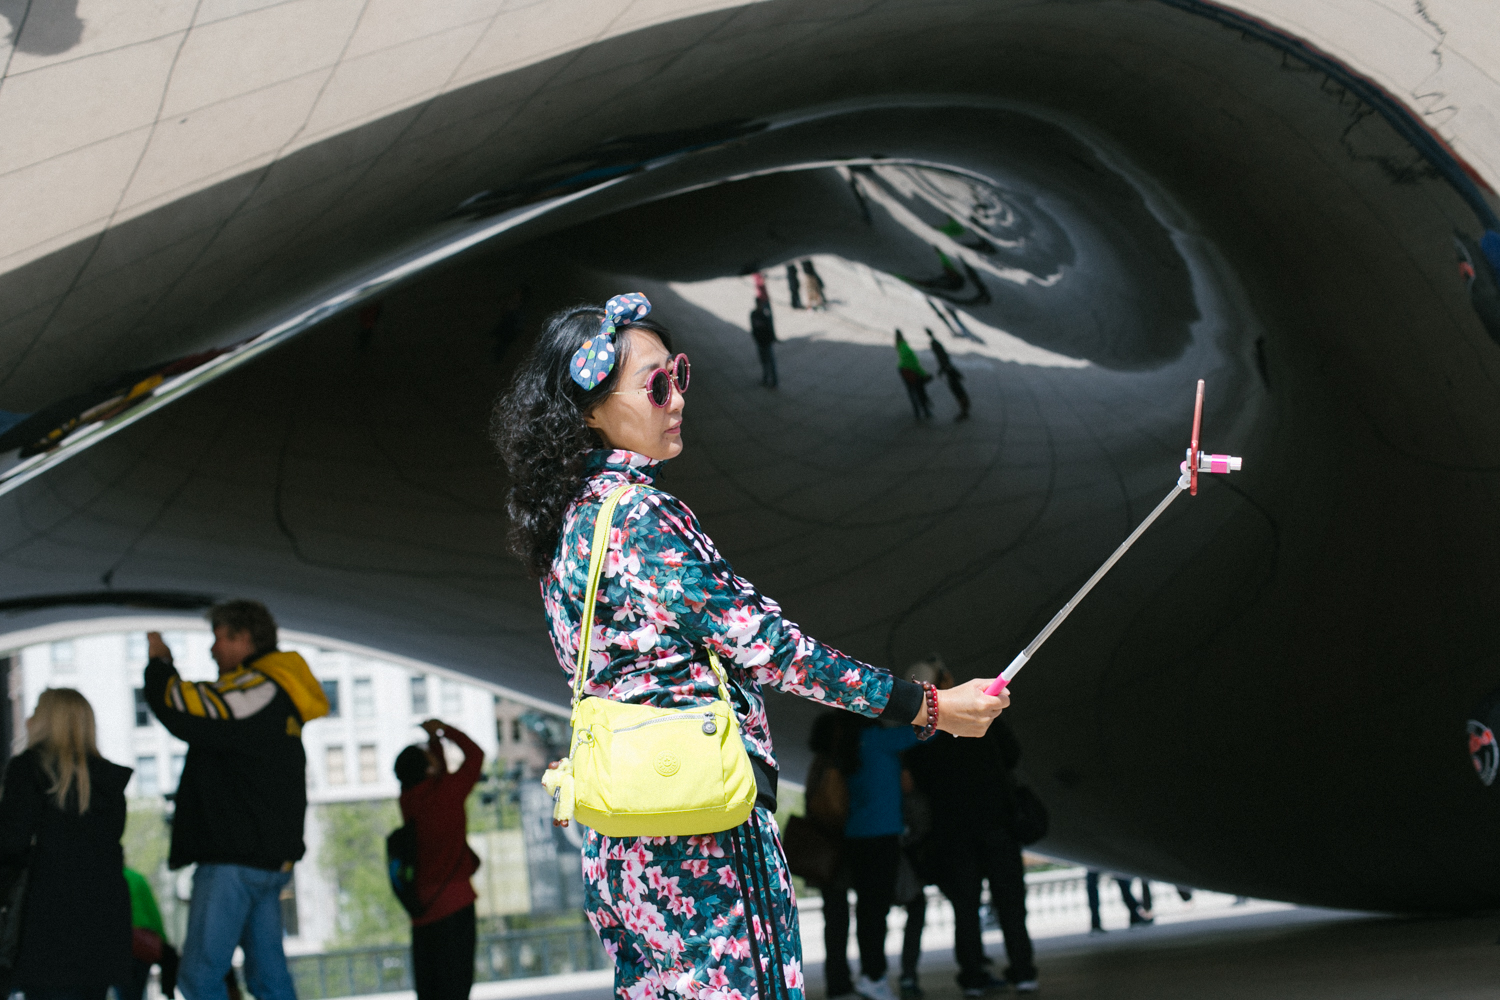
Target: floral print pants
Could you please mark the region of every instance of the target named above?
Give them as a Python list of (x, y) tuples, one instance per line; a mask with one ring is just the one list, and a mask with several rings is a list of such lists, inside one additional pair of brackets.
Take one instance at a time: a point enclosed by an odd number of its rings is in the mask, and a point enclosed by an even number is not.
[(795, 900), (774, 820), (765, 809), (757, 807), (748, 822), (733, 830), (704, 836), (612, 838), (588, 831), (582, 861), (588, 918), (615, 965), (615, 992), (619, 1000), (648, 1000), (675, 995), (700, 1000), (804, 1000), (800, 935)]

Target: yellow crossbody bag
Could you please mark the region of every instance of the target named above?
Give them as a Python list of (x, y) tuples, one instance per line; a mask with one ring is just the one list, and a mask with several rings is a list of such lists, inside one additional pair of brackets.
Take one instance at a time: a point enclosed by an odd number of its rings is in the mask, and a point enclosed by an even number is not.
[(707, 652), (719, 684), (720, 698), (705, 705), (680, 709), (616, 702), (595, 696), (582, 697), (599, 581), (613, 514), (628, 485), (613, 490), (602, 505), (595, 524), (572, 701), (572, 742), (570, 756), (544, 775), (543, 784), (554, 794), (554, 819), (575, 819), (606, 836), (688, 836), (719, 832), (739, 826), (749, 818), (757, 798), (756, 780), (729, 697), (726, 677), (713, 650)]

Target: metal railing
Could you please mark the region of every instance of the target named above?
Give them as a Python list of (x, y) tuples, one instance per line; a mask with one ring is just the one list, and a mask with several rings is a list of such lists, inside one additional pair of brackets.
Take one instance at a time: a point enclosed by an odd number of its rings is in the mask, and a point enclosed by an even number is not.
[[(483, 982), (602, 969), (609, 963), (596, 934), (587, 923), (563, 927), (520, 930), (478, 937), (475, 959), (475, 982)], [(356, 996), (414, 989), (409, 946), (391, 946), (339, 950), (287, 958), (299, 998), (304, 1000)]]

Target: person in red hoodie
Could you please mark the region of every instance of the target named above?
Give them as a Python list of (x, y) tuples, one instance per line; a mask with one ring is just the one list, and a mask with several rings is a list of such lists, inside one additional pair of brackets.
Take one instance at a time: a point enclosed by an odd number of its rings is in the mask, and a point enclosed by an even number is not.
[[(412, 960), (417, 1000), (467, 1000), (473, 980), (476, 939), (475, 902), (477, 895), (469, 880), (480, 864), (466, 839), (466, 798), (479, 779), (484, 759), (482, 750), (463, 732), (434, 718), (421, 723), (429, 735), (429, 744), (408, 746), (396, 757), (395, 772), (402, 789), (399, 802), (404, 822), (416, 827), (417, 854), (415, 894), (422, 907), (420, 916), (412, 917)], [(445, 738), (462, 750), (465, 758), (457, 771), (449, 773), (443, 748)]]

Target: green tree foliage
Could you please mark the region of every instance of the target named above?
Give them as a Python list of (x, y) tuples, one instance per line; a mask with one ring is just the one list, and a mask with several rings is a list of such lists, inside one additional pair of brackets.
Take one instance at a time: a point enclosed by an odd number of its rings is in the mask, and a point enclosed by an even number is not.
[(338, 948), (402, 944), (409, 942), (409, 921), (391, 889), (385, 869), (385, 837), (401, 823), (399, 807), (395, 799), (326, 804), (318, 807), (323, 839), (317, 863), (336, 888), (338, 903), (337, 930), (328, 946)]

